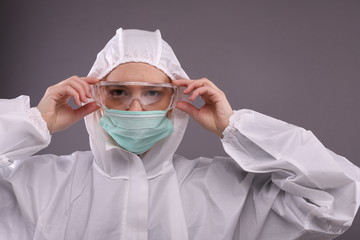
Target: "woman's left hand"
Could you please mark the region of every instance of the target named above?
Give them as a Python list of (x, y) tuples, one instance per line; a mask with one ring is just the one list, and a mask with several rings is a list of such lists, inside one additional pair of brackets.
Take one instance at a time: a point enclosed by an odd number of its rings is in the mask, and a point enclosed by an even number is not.
[(178, 101), (176, 105), (177, 108), (187, 113), (195, 120), (204, 127), (209, 130), (215, 133), (221, 137), (224, 130), (229, 124), (229, 118), (233, 112), (231, 107), (225, 95), (216, 85), (206, 78), (201, 78), (203, 79), (195, 80), (181, 79), (172, 81), (175, 86), (182, 86), (186, 88), (183, 94), (189, 95), (189, 100), (194, 101), (200, 96), (205, 102), (203, 106), (199, 108), (195, 107), (193, 104), (183, 101)]

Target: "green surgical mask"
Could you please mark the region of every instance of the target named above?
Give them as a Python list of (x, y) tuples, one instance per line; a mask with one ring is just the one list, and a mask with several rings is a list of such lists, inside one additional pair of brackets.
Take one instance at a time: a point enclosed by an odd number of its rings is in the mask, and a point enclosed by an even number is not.
[(166, 117), (167, 111), (126, 111), (110, 109), (105, 108), (103, 116), (100, 120), (99, 124), (115, 141), (118, 145), (127, 150), (136, 154), (142, 154), (151, 148), (154, 144), (170, 135), (173, 130), (173, 126), (170, 120)]

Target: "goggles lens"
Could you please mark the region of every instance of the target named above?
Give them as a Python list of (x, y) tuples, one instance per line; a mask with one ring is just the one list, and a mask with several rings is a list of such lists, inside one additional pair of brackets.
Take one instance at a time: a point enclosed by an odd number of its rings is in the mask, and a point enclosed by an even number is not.
[(142, 110), (148, 111), (167, 110), (175, 106), (177, 95), (177, 87), (169, 83), (159, 83), (137, 82), (107, 82), (103, 81), (96, 84), (93, 89), (94, 91), (94, 96), (95, 100), (99, 106), (109, 108), (107, 109), (128, 110), (134, 102), (132, 101), (137, 101), (141, 104)]

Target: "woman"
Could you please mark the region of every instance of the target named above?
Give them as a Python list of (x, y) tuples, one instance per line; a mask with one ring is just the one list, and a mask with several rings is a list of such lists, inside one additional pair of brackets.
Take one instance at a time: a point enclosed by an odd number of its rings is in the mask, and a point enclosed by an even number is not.
[[(11, 100), (1, 100), (1, 135), (0, 148), (1, 161), (0, 230), (5, 239), (249, 239), (331, 239), (345, 231), (351, 224), (359, 205), (359, 169), (342, 157), (325, 148), (311, 132), (250, 110), (233, 111), (223, 92), (207, 79), (190, 80), (184, 72), (169, 45), (161, 39), (160, 31), (119, 30), (98, 55), (88, 77), (81, 78), (74, 76), (49, 88), (36, 108), (29, 108), (29, 98), (24, 96)], [(189, 115), (202, 126), (216, 134), (220, 138), (228, 157), (187, 159), (175, 153), (184, 133)], [(89, 135), (91, 151), (74, 153), (68, 156), (44, 155), (29, 157), (49, 144), (52, 133), (62, 130), (84, 117)], [(198, 97), (204, 99), (204, 105), (198, 109), (190, 103)], [(74, 111), (67, 103), (71, 96), (78, 105), (86, 104)]]

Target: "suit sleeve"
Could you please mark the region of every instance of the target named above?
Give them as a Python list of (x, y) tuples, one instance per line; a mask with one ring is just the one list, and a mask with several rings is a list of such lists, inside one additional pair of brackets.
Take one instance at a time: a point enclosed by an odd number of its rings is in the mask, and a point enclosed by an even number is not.
[(17, 98), (9, 100), (4, 99), (0, 99), (0, 220), (0, 239), (29, 239), (32, 235), (33, 227), (26, 217), (26, 212), (23, 207), (24, 203), (29, 203), (30, 199), (20, 202), (13, 185), (8, 179), (12, 176), (14, 172), (22, 162), (20, 159), (24, 159), (32, 155), (47, 146), (50, 142), (51, 137), (48, 130), (45, 122), (42, 118), (40, 112), (35, 108), (30, 108), (30, 99), (26, 96), (21, 96)]
[(344, 158), (327, 149), (311, 132), (304, 129), (250, 110), (241, 110), (234, 112), (230, 119), (230, 125), (224, 130), (222, 142), (225, 150), (237, 163), (245, 171), (255, 173), (256, 177), (252, 184), (251, 190), (245, 204), (243, 212), (240, 217), (240, 232), (239, 239), (284, 239), (284, 235), (288, 239), (332, 239), (345, 231), (351, 224), (359, 207), (360, 197), (360, 169)]
[(17, 159), (28, 157), (48, 146), (51, 140), (51, 136), (48, 130), (46, 123), (42, 118), (40, 113), (37, 108), (30, 108), (30, 99), (26, 96), (21, 96), (17, 98), (9, 100), (5, 99), (0, 99), (0, 167), (9, 166)]

